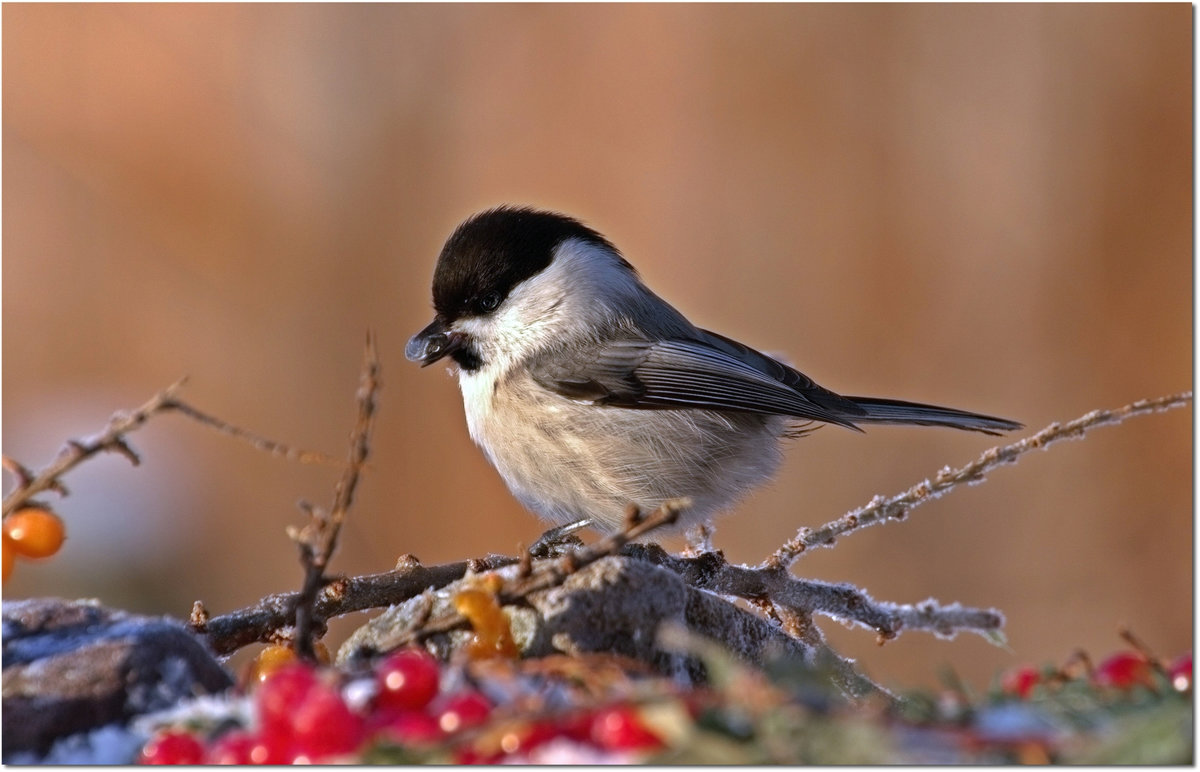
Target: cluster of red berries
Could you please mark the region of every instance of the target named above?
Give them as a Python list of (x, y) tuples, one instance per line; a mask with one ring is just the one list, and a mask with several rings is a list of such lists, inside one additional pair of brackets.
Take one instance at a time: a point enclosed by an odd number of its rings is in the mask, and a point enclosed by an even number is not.
[[(1141, 686), (1152, 690), (1157, 689), (1163, 675), (1173, 690), (1183, 693), (1190, 692), (1192, 688), (1193, 671), (1192, 652), (1187, 652), (1177, 657), (1168, 665), (1164, 666), (1141, 651), (1124, 650), (1111, 655), (1090, 671), (1090, 681), (1097, 687), (1125, 691)], [(1030, 666), (1020, 666), (1007, 671), (1001, 679), (1001, 688), (1004, 693), (1023, 699), (1029, 698), (1037, 686), (1070, 680), (1062, 671), (1047, 672)]]
[(61, 519), (54, 513), (41, 507), (29, 506), (15, 511), (3, 519), (3, 525), (0, 541), (2, 545), (2, 578), (5, 582), (12, 573), (17, 558), (34, 559), (49, 557), (58, 552), (65, 540), (65, 527)]
[(226, 730), (209, 743), (190, 731), (175, 729), (157, 735), (144, 748), (139, 761), (144, 764), (266, 764), (309, 763), (352, 759), (371, 747), (397, 746), (424, 750), (445, 745), (455, 763), (495, 763), (507, 757), (524, 756), (536, 747), (560, 738), (608, 751), (651, 751), (662, 747), (662, 740), (643, 725), (630, 707), (611, 707), (551, 721), (525, 722), (489, 736), (489, 743), (463, 741), (465, 730), (481, 727), (492, 718), (493, 706), (485, 696), (471, 689), (442, 694), (439, 662), (423, 650), (412, 649), (396, 652), (383, 659), (373, 672), (373, 696), (358, 710), (347, 702), (333, 672), (297, 662), (283, 665), (266, 676), (254, 694), (256, 728)]

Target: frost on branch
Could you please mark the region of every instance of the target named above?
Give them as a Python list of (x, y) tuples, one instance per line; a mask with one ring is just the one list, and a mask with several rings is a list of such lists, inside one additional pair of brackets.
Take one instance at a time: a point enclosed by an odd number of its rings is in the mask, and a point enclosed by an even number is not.
[[(595, 651), (618, 652), (677, 674), (704, 678), (694, 659), (660, 646), (659, 630), (673, 624), (703, 635), (746, 660), (759, 661), (767, 650), (790, 652), (828, 673), (846, 695), (859, 696), (880, 690), (828, 646), (815, 617), (828, 617), (872, 630), (882, 643), (906, 631), (923, 631), (945, 639), (969, 631), (999, 642), (1005, 617), (998, 611), (927, 600), (917, 603), (879, 601), (857, 586), (800, 578), (790, 572), (808, 548), (831, 546), (840, 537), (882, 522), (903, 519), (913, 509), (962, 485), (983, 481), (987, 473), (1030, 452), (1128, 418), (1190, 404), (1190, 392), (1090, 413), (1064, 424), (1055, 424), (1012, 444), (992, 448), (961, 468), (946, 468), (897, 495), (875, 497), (865, 505), (819, 527), (803, 529), (757, 566), (731, 564), (712, 545), (712, 529), (694, 529), (686, 554), (673, 556), (654, 543), (638, 543), (660, 526), (674, 522), (687, 501), (669, 502), (651, 514), (631, 509), (624, 528), (587, 546), (578, 545), (547, 558), (542, 551), (519, 550), (516, 556), (492, 555), (429, 567), (406, 555), (391, 571), (354, 577), (331, 573), (330, 566), (366, 461), (379, 381), (373, 338), (368, 340), (349, 452), (329, 510), (307, 506), (308, 523), (289, 532), (299, 548), (304, 575), (299, 592), (267, 595), (247, 608), (214, 616), (199, 601), (191, 611), (189, 629), (214, 651), (225, 655), (251, 643), (287, 641), (309, 659), (329, 619), (355, 611), (394, 607), (351, 638), (340, 655), (345, 668), (392, 648), (417, 643), (444, 654), (479, 643), (484, 621), (513, 629), (502, 631), (524, 656)], [(177, 412), (268, 452), (293, 460), (331, 463), (329, 456), (293, 449), (203, 413), (179, 399), (180, 383), (168, 388), (130, 414), (118, 414), (98, 436), (70, 442), (45, 470), (36, 473), (10, 458), (3, 459), (16, 484), (4, 501), (4, 515), (29, 506), (40, 493), (66, 494), (61, 476), (102, 451), (114, 451), (138, 461), (125, 436), (163, 412)]]

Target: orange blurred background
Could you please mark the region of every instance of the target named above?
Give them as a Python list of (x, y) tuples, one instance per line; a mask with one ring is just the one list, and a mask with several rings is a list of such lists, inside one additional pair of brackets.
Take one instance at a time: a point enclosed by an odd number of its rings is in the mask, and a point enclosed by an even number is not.
[[(366, 329), (378, 331), (385, 383), (370, 464), (333, 567), (353, 574), (386, 570), (402, 552), (432, 563), (514, 549), (540, 533), (467, 437), (457, 385), (437, 367), (424, 371), (403, 360), (404, 341), (430, 319), (429, 280), (443, 238), (470, 212), (509, 201), (576, 214), (612, 239), (658, 292), (698, 323), (787, 357), (820, 383), (838, 391), (934, 402), (1015, 418), (1031, 427), (1190, 388), (1192, 380), (1192, 7), (1167, 5), (5, 5), (3, 9), (3, 451), (38, 468), (68, 439), (100, 430), (114, 410), (134, 407), (185, 373), (192, 404), (275, 439), (343, 456)], [(907, 522), (870, 529), (800, 560), (798, 574), (859, 585), (881, 600), (997, 606), (1008, 615), (1009, 651), (969, 635), (949, 643), (915, 632), (878, 649), (871, 633), (822, 622), (836, 646), (889, 686), (932, 684), (945, 664), (980, 688), (1003, 666), (1064, 660), (1077, 646), (1101, 657), (1122, 645), (1114, 630), (1125, 622), (1166, 657), (1190, 647), (1192, 632), (1192, 411), (1144, 417), (1036, 455), (914, 512)], [(337, 469), (290, 464), (169, 415), (131, 436), (143, 465), (107, 455), (68, 476), (72, 495), (58, 504), (71, 538), (57, 560), (19, 565), (3, 594), (89, 596), (132, 610), (185, 617), (196, 598), (219, 614), (300, 585), (300, 568), (284, 527), (303, 521), (295, 500), (329, 503)], [(778, 479), (717, 524), (716, 543), (735, 561), (757, 562), (793, 533), (972, 459), (993, 443), (981, 434), (879, 426), (863, 436), (829, 426), (792, 446)]]

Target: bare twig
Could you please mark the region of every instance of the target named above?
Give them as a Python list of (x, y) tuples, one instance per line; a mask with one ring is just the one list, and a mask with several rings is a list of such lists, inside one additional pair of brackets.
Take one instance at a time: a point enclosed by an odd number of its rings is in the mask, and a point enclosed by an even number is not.
[(4, 499), (0, 510), (4, 516), (28, 504), (33, 497), (44, 491), (53, 490), (61, 494), (67, 492), (60, 478), (85, 460), (101, 452), (113, 451), (125, 456), (135, 466), (141, 461), (125, 440), (125, 435), (141, 427), (155, 414), (176, 408), (177, 402), (175, 395), (185, 382), (185, 377), (166, 388), (131, 413), (118, 413), (113, 416), (105, 430), (100, 435), (80, 440), (70, 440), (48, 467), (32, 476), (26, 469), (11, 459), (6, 459), (5, 467), (13, 471), (17, 478), (17, 486)]
[[(377, 574), (345, 578), (321, 588), (312, 604), (312, 617), (317, 620), (327, 620), (346, 614), (400, 603), (429, 589), (437, 589), (460, 579), (467, 573), (471, 561), (463, 561), (428, 567), (410, 559), (394, 570)], [(251, 606), (223, 615), (203, 618), (202, 624), (193, 615), (192, 630), (204, 637), (215, 652), (222, 655), (229, 654), (244, 646), (277, 638), (280, 631), (295, 624), (300, 592), (269, 595)], [(503, 556), (493, 556), (476, 562), (476, 567), (482, 565), (488, 570), (514, 564), (517, 559)]]
[(890, 497), (876, 496), (867, 504), (846, 514), (840, 518), (815, 529), (803, 528), (764, 562), (764, 567), (789, 566), (811, 547), (831, 546), (839, 536), (892, 519), (903, 519), (911, 509), (934, 499), (964, 483), (976, 483), (984, 479), (986, 473), (1001, 465), (1013, 463), (1024, 454), (1037, 449), (1043, 449), (1061, 440), (1082, 438), (1087, 431), (1096, 427), (1117, 424), (1133, 416), (1163, 411), (1192, 403), (1191, 391), (1154, 399), (1141, 400), (1114, 410), (1096, 410), (1064, 424), (1053, 423), (1035, 434), (1009, 445), (993, 447), (968, 464), (957, 469), (943, 468), (933, 480), (925, 480), (901, 493)]
[(166, 407), (232, 438), (245, 442), (256, 449), (274, 456), (280, 456), (286, 460), (306, 464), (341, 465), (340, 461), (324, 453), (302, 449), (274, 440), (247, 430), (204, 412), (181, 400), (174, 400)]
[(357, 485), (369, 451), (368, 439), (376, 406), (376, 398), (379, 387), (379, 364), (374, 336), (368, 332), (365, 348), (363, 367), (357, 394), (358, 414), (351, 436), (349, 458), (336, 487), (332, 506), (328, 514), (316, 508), (310, 509), (310, 522), (292, 535), (298, 545), (305, 576), (301, 591), (295, 599), (296, 650), (303, 658), (316, 659), (313, 647), (315, 627), (324, 623), (324, 619), (316, 615), (315, 603), (318, 593), (327, 583), (325, 571), (337, 546), (341, 526), (352, 503)]
[(67, 442), (49, 466), (35, 474), (15, 460), (7, 456), (2, 456), (2, 466), (15, 477), (15, 488), (4, 498), (1, 510), (4, 516), (31, 503), (31, 498), (49, 490), (65, 496), (68, 491), (60, 478), (84, 461), (102, 452), (116, 452), (126, 457), (134, 465), (140, 464), (140, 458), (126, 440), (126, 435), (142, 427), (151, 418), (164, 412), (176, 412), (227, 435), (247, 442), (257, 449), (303, 463), (336, 463), (326, 454), (298, 449), (253, 433), (200, 411), (176, 396), (186, 381), (186, 376), (164, 389), (132, 412), (120, 412), (114, 415), (103, 432), (95, 436)]

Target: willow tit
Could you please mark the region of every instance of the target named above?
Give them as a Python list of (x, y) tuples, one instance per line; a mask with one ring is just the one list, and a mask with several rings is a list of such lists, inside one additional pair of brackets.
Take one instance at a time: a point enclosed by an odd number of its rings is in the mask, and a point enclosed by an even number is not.
[(726, 337), (698, 328), (644, 285), (633, 267), (604, 236), (573, 218), (556, 213), (506, 206), (479, 213), (459, 225), (441, 250), (432, 281), (434, 320), (407, 342), (406, 357), (426, 367), (448, 356), (456, 363), (469, 432), (523, 506), (558, 526), (586, 519), (601, 531), (619, 529), (631, 502), (647, 512), (673, 497), (691, 499), (684, 524), (708, 520), (772, 477), (781, 462), (781, 439), (801, 434), (815, 421), (861, 431), (858, 424), (879, 423), (943, 426), (994, 434), (1022, 427), (1014, 421), (948, 408), (895, 400), (838, 395), (776, 359)]

